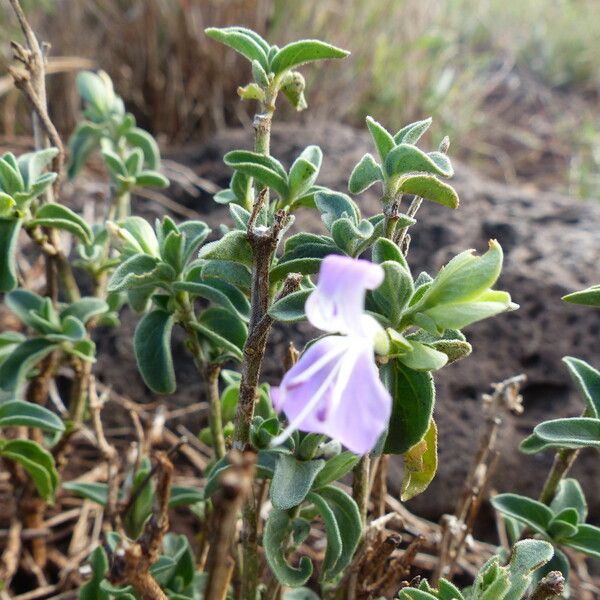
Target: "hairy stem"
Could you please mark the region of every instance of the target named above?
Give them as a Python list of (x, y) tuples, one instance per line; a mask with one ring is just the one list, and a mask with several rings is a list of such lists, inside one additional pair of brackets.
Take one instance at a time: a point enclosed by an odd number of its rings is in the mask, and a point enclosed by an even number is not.
[[(279, 232), (274, 226), (266, 232), (256, 232), (255, 221), (259, 211), (266, 202), (268, 206), (268, 190), (259, 190), (252, 216), (248, 223), (247, 235), (253, 252), (253, 261), (251, 291), (251, 311), (248, 336), (244, 349), (240, 386), (239, 402), (236, 415), (233, 445), (234, 449), (243, 450), (249, 445), (250, 426), (254, 413), (260, 374), (270, 328), (270, 324), (263, 332), (260, 328), (269, 308), (270, 296), (269, 271)], [(243, 600), (255, 600), (259, 576), (258, 535), (258, 524), (257, 503), (251, 490), (243, 506), (242, 544), (243, 568), (241, 593)], [(256, 115), (254, 120), (255, 138), (255, 151), (266, 155), (270, 155), (270, 139), (273, 107), (269, 106), (266, 110)]]
[(182, 293), (179, 297), (179, 303), (180, 307), (179, 318), (181, 324), (188, 335), (188, 348), (191, 353), (198, 372), (202, 375), (206, 393), (209, 403), (209, 424), (215, 452), (217, 458), (222, 458), (226, 452), (222, 423), (221, 407), (218, 384), (221, 366), (216, 364), (207, 363), (193, 325), (196, 319), (188, 293)]
[(352, 487), (353, 497), (358, 506), (363, 526), (366, 526), (368, 504), (370, 488), (370, 466), (371, 460), (369, 455), (365, 454), (354, 468), (353, 473), (353, 485)]
[(209, 422), (215, 453), (218, 459), (222, 458), (225, 454), (226, 450), (222, 424), (222, 419), (221, 404), (219, 392), (219, 378), (221, 370), (221, 365), (209, 364), (205, 370), (205, 380), (207, 388), (207, 394), (209, 401)]
[(549, 473), (539, 498), (539, 501), (547, 505), (551, 503), (556, 494), (559, 483), (566, 475), (575, 461), (579, 454), (579, 449), (562, 449), (555, 454), (554, 463)]
[(130, 215), (131, 210), (130, 206), (131, 202), (131, 197), (130, 192), (126, 191), (117, 194), (114, 199), (115, 207), (115, 215), (118, 220), (124, 219)]

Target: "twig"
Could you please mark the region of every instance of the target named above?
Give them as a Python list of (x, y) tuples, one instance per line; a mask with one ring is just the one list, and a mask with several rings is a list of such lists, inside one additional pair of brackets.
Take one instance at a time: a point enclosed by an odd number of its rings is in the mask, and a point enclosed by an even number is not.
[(104, 432), (101, 416), (101, 412), (106, 398), (106, 393), (99, 397), (96, 388), (95, 378), (92, 376), (90, 380), (89, 392), (90, 396), (89, 408), (93, 427), (99, 449), (103, 456), (107, 464), (107, 484), (108, 490), (105, 511), (106, 520), (114, 527), (115, 526), (114, 519), (116, 515), (116, 509), (118, 498), (118, 481), (117, 476), (119, 469), (119, 455), (115, 448), (107, 442)]
[(208, 579), (206, 588), (205, 597), (214, 600), (225, 600), (235, 563), (232, 553), (232, 546), (236, 530), (239, 510), (247, 495), (251, 492), (253, 481), (256, 454), (252, 452), (246, 452), (242, 454), (232, 451), (228, 457), (232, 467), (224, 472), (220, 478), (220, 487), (214, 499), (215, 512), (214, 517), (216, 523), (207, 562)]
[(458, 502), (454, 515), (444, 515), (441, 522), (442, 530), (438, 563), (431, 580), (435, 586), (441, 577), (451, 578), (454, 567), (459, 561), (467, 539), (473, 528), (482, 503), (487, 493), (499, 456), (495, 449), (498, 431), (502, 423), (501, 415), (508, 410), (520, 414), (522, 410), (522, 399), (519, 392), (525, 379), (525, 375), (518, 375), (492, 385), (493, 390), (492, 394), (484, 394), (483, 399), (486, 418), (486, 426), (480, 437), (479, 447), (474, 459), (461, 496)]
[(159, 475), (157, 487), (158, 509), (149, 519), (139, 540), (133, 544), (118, 550), (111, 556), (112, 562), (107, 578), (115, 585), (130, 584), (135, 589), (141, 600), (169, 600), (149, 571), (150, 567), (158, 558), (162, 540), (169, 528), (168, 505), (173, 474), (173, 466), (166, 453), (158, 453), (156, 467), (153, 471)]
[(22, 523), (20, 519), (13, 517), (8, 532), (8, 538), (3, 552), (0, 558), (0, 580), (5, 588), (10, 587), (10, 582), (18, 567), (21, 550), (21, 543)]
[(157, 473), (164, 468), (164, 462), (169, 460), (180, 448), (183, 445), (187, 443), (187, 439), (183, 438), (178, 440), (176, 444), (170, 448), (166, 454), (161, 452), (157, 454), (157, 460), (156, 462), (148, 473), (142, 480), (132, 491), (127, 501), (120, 510), (121, 515), (126, 515), (146, 486)]
[(562, 596), (564, 589), (565, 579), (560, 571), (552, 571), (541, 580), (539, 582), (529, 599), (530, 600), (551, 600)]

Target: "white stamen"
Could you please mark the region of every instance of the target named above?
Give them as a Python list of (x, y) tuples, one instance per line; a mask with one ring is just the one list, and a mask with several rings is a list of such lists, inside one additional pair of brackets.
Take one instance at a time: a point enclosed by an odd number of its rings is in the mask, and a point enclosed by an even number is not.
[(345, 339), (340, 337), (337, 344), (316, 361), (309, 367), (288, 381), (288, 386), (299, 384), (304, 382), (310, 379), (328, 363), (347, 350), (347, 344)]

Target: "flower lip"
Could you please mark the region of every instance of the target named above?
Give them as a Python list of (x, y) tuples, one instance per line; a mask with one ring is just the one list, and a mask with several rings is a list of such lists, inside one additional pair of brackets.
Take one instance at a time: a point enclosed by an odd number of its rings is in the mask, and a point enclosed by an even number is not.
[(376, 288), (383, 282), (384, 272), (381, 266), (368, 261), (339, 255), (328, 255), (322, 263), (317, 286), (306, 302), (305, 309), (309, 322), (323, 331), (368, 337), (373, 334), (372, 324), (367, 322), (364, 311), (365, 295), (367, 290)]

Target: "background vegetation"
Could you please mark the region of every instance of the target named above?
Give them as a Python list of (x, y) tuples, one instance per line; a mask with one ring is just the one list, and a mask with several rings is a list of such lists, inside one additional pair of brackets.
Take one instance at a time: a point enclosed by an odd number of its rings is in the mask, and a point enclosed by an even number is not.
[[(253, 27), (281, 43), (310, 31), (317, 37), (326, 34), (333, 43), (353, 49), (353, 61), (329, 70), (317, 69), (311, 76), (311, 118), (327, 116), (325, 98), (344, 99), (334, 117), (358, 125), (362, 114), (373, 114), (385, 124), (407, 122), (431, 113), (436, 127), (432, 134), (449, 133), (457, 146), (452, 151), (499, 179), (565, 191), (582, 198), (598, 198), (600, 183), (597, 173), (600, 160), (598, 95), (600, 87), (600, 39), (597, 33), (600, 4), (595, 0), (309, 0), (302, 3), (273, 0), (49, 0), (28, 3), (35, 24), (53, 44), (54, 70), (75, 71), (81, 64), (57, 57), (85, 57), (108, 72), (141, 123), (171, 143), (196, 142), (215, 128), (247, 122), (249, 118), (231, 93), (240, 77), (241, 61), (200, 34), (205, 26), (235, 23)], [(72, 127), (77, 100), (62, 74), (55, 76), (52, 87), (53, 111), (57, 120), (66, 131)], [(22, 133), (19, 119), (14, 120), (18, 96), (10, 91), (9, 80), (0, 80), (2, 128), (6, 135)], [(7, 12), (1, 16), (3, 34), (15, 27)], [(2, 35), (5, 46), (10, 36)]]

